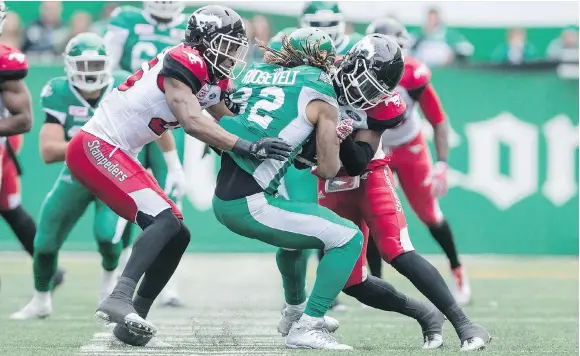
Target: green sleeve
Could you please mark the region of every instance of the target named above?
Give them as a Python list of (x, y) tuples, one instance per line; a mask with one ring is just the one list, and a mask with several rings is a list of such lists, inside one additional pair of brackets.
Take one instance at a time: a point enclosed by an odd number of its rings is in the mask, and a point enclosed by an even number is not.
[(116, 8), (113, 12), (109, 21), (109, 25), (115, 26), (121, 28), (131, 30), (131, 23), (135, 22), (135, 18), (140, 14), (135, 7), (128, 6), (123, 6)]
[(314, 90), (310, 92), (314, 97), (307, 101), (316, 100), (322, 100), (336, 107), (338, 107), (336, 96), (332, 82), (331, 76), (327, 73), (317, 68), (302, 66), (298, 68), (306, 68), (300, 72), (303, 76), (303, 86)]
[(58, 119), (59, 122), (64, 126), (66, 120), (68, 107), (65, 103), (65, 99), (63, 94), (64, 86), (67, 84), (66, 79), (60, 78), (53, 78), (43, 88), (41, 92), (41, 105), (44, 112)]

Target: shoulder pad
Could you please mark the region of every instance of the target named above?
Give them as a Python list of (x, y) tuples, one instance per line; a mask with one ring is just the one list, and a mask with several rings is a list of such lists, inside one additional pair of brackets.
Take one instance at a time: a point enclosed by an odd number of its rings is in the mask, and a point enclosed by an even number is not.
[(187, 69), (203, 84), (209, 81), (208, 69), (204, 60), (201, 56), (198, 51), (188, 46), (180, 44), (170, 49), (167, 54), (177, 61)]
[(372, 118), (379, 121), (385, 121), (392, 120), (404, 114), (406, 109), (406, 105), (404, 101), (400, 96), (398, 92), (394, 92), (393, 94), (388, 97), (382, 102), (378, 105), (366, 111), (367, 115)]
[(17, 49), (10, 46), (4, 44), (0, 44), (0, 80), (17, 80), (22, 79), (26, 76), (28, 69), (28, 63), (25, 55)]
[(431, 75), (431, 71), (425, 64), (414, 58), (406, 56), (404, 59), (405, 64), (404, 67), (404, 72), (400, 84), (404, 89), (410, 90), (417, 89), (427, 85), (430, 81)]
[(136, 22), (141, 15), (141, 11), (133, 6), (120, 6), (115, 9), (112, 13), (109, 22), (110, 26), (111, 25), (123, 28), (129, 28), (133, 26), (133, 22)]

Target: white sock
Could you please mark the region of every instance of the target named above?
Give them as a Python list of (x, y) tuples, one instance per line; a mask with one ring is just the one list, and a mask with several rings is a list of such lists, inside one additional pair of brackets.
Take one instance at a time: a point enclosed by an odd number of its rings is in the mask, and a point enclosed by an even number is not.
[(132, 251), (132, 247), (128, 247), (124, 249), (123, 249), (119, 259), (117, 270), (119, 271), (119, 277), (123, 271), (124, 270), (129, 259)]
[(312, 325), (320, 321), (321, 320), (323, 320), (323, 318), (317, 317), (313, 317), (308, 315), (304, 313), (301, 317), (299, 321), (302, 324)]
[(105, 290), (106, 289), (108, 293), (111, 293), (113, 288), (114, 288), (114, 282), (116, 275), (116, 270), (110, 271), (109, 271), (102, 269), (101, 272), (101, 282), (100, 287), (101, 291)]
[(303, 312), (305, 309), (307, 302), (307, 300), (302, 303), (298, 305), (293, 305), (286, 303), (286, 309), (290, 311), (296, 311)]
[(43, 292), (35, 291), (33, 295), (33, 297), (32, 302), (38, 305), (51, 305), (51, 292)]
[(174, 275), (168, 282), (160, 294), (160, 298), (162, 302), (167, 302), (171, 300), (172, 299), (178, 299), (177, 284), (175, 280), (176, 276)]

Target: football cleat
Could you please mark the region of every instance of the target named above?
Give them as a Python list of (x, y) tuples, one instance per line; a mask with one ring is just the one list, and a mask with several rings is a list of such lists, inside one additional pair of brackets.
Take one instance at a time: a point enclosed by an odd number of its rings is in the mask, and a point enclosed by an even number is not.
[(23, 308), (19, 311), (11, 315), (9, 319), (16, 320), (43, 319), (51, 315), (52, 311), (52, 307), (51, 292), (35, 292), (32, 300)]
[(114, 323), (125, 325), (129, 330), (131, 332), (137, 335), (150, 336), (154, 336), (158, 330), (153, 324), (142, 318), (138, 315), (133, 306), (131, 300), (126, 300), (118, 297), (108, 296), (101, 304), (96, 311), (95, 316), (103, 321), (107, 324)]
[[(287, 336), (292, 326), (292, 324), (300, 320), (301, 316), (303, 315), (304, 309), (297, 306), (286, 306), (282, 311), (282, 316), (278, 324), (277, 329), (279, 333), (283, 336)], [(338, 320), (328, 316), (324, 316), (323, 320), (324, 324), (324, 328), (331, 333), (335, 332), (339, 328), (339, 324)]]
[(457, 331), (460, 338), (461, 344), (460, 351), (472, 351), (483, 350), (487, 344), (491, 341), (491, 337), (487, 330), (483, 327), (479, 325), (475, 324), (471, 324)]
[(326, 324), (322, 318), (309, 318), (311, 320), (306, 320), (303, 318), (293, 324), (286, 338), (285, 345), (289, 348), (321, 349), (336, 350), (350, 350), (354, 349), (350, 346), (338, 343), (337, 341), (326, 328)]
[(460, 306), (464, 306), (468, 305), (471, 301), (471, 290), (467, 274), (463, 266), (461, 266), (452, 270), (452, 275), (455, 282), (454, 295), (455, 299)]

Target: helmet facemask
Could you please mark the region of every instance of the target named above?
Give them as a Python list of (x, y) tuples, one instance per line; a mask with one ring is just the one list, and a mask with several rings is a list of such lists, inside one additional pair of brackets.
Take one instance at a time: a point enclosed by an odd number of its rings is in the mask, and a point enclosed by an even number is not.
[(171, 20), (177, 16), (182, 13), (185, 7), (184, 2), (180, 1), (145, 1), (143, 4), (145, 10), (155, 17), (165, 20)]
[(327, 33), (335, 43), (341, 42), (345, 34), (346, 25), (342, 14), (322, 10), (314, 14), (304, 14), (301, 21), (301, 27), (310, 27), (319, 29)]
[(366, 63), (363, 59), (357, 57), (352, 64), (345, 66), (340, 66), (335, 74), (336, 80), (340, 87), (342, 92), (342, 96), (348, 105), (357, 110), (367, 110), (379, 104), (384, 98), (392, 93), (379, 82), (371, 71), (367, 68)]
[(76, 87), (84, 91), (90, 92), (100, 90), (109, 84), (112, 75), (111, 73), (110, 62), (108, 57), (104, 55), (100, 55), (96, 54), (92, 55), (88, 55), (84, 54), (80, 56), (65, 56), (65, 69), (67, 73), (68, 80)]
[[(248, 42), (246, 38), (240, 38), (218, 33), (210, 42), (206, 44), (206, 48), (203, 52), (203, 57), (213, 69), (215, 75), (220, 79), (230, 78), (231, 79), (236, 79), (246, 66), (246, 62), (244, 60), (249, 48)], [(234, 72), (236, 66), (241, 66), (241, 68), (236, 75)]]

